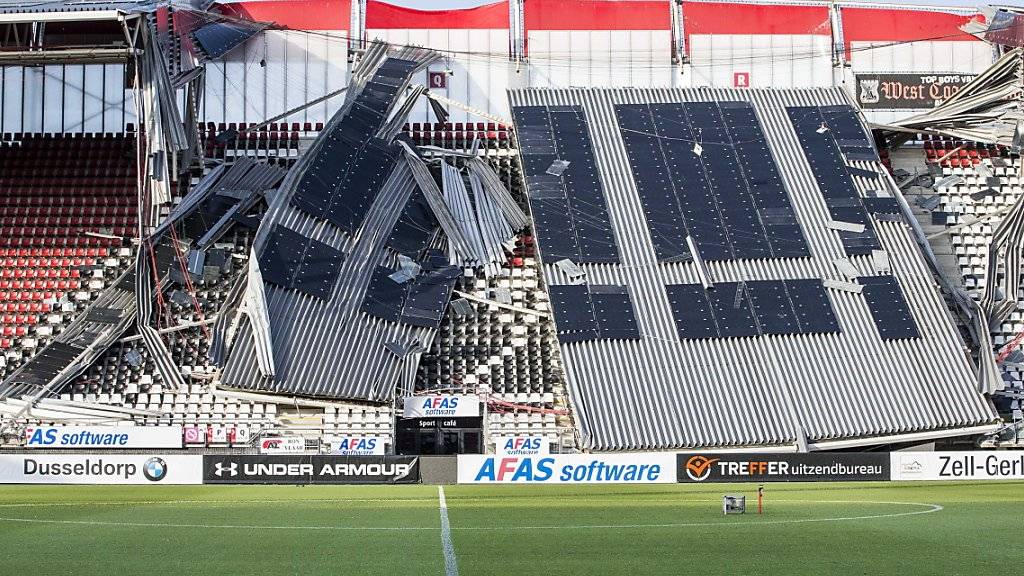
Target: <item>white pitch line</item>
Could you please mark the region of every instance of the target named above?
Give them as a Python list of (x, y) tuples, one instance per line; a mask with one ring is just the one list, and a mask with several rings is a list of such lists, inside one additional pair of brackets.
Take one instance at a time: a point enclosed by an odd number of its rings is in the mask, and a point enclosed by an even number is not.
[(864, 502), (860, 501), (848, 502), (835, 501), (819, 503), (852, 503), (900, 505), (929, 507), (925, 510), (896, 513), (858, 516), (781, 520), (739, 521), (688, 523), (644, 524), (622, 525), (584, 525), (562, 526), (545, 525), (531, 526), (477, 527), (455, 528), (457, 530), (499, 531), (542, 530), (559, 529), (628, 529), (661, 528), (704, 527), (748, 525), (767, 525), (830, 522), (902, 517), (933, 513), (943, 510), (943, 506), (935, 504), (902, 502)]
[(442, 547), (445, 559), (445, 572), (446, 576), (458, 576), (458, 570), (457, 561), (451, 535), (451, 528), (449, 520), (446, 501), (443, 486), (438, 485), (438, 496), (441, 527), (441, 535)]
[(434, 496), (419, 498), (351, 498), (329, 499), (296, 499), (226, 500), (149, 500), (127, 501), (96, 501), (60, 502), (0, 503), (0, 508), (75, 506), (117, 506), (150, 505), (154, 506), (165, 505), (191, 505), (220, 504), (233, 505), (286, 504), (291, 503), (295, 504), (356, 503), (412, 503), (416, 502), (425, 503), (430, 503), (434, 502)]
[[(945, 509), (941, 505), (925, 503), (864, 501), (817, 501), (804, 503), (866, 504), (910, 506), (924, 507), (928, 509), (896, 513), (856, 516), (778, 520), (732, 521), (684, 523), (649, 524), (564, 525), (451, 527), (448, 522), (446, 505), (444, 501), (443, 490), (439, 488), (439, 502), (442, 518), (442, 545), (451, 546), (451, 530), (472, 531), (572, 530), (593, 529), (630, 529), (708, 527), (793, 524), (849, 521), (903, 517), (934, 513)], [(432, 527), (372, 526), (300, 526), (199, 524), (155, 523), (45, 519), (0, 517), (0, 522), (120, 527), (129, 528), (137, 527), (207, 529), (283, 530), (340, 531), (427, 531), (437, 529)], [(450, 558), (454, 572), (447, 572), (449, 565), (448, 549), (446, 547), (446, 574), (458, 575), (453, 546)]]
[(158, 523), (144, 523), (132, 522), (56, 520), (0, 517), (0, 521), (47, 524), (58, 524), (96, 526), (126, 527), (130, 528), (137, 527), (216, 529), (280, 530), (309, 530), (344, 531), (434, 531), (436, 527), (407, 527), (385, 526), (378, 527), (354, 526), (295, 526), (251, 525), (197, 524)]

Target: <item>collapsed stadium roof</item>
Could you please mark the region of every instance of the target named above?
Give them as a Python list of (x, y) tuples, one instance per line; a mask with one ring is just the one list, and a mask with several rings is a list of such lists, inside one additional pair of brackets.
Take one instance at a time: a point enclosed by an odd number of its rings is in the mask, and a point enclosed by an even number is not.
[[(394, 398), (396, 385), (411, 393), (417, 364), (439, 325), (456, 279), (463, 273), (454, 263), (486, 267), (504, 258), (501, 247), (526, 220), (501, 184), (484, 169), (468, 167), (473, 202), (459, 171), (442, 161), (443, 189), (436, 184), (423, 159), (407, 143), (394, 140), (410, 109), (425, 89), (415, 86), (405, 95), (411, 75), (441, 57), (434, 51), (412, 48), (395, 50), (383, 43), (373, 43), (363, 57), (346, 96), (346, 104), (282, 184), (255, 239), (244, 303), (246, 318), (224, 363), (223, 384), (234, 388), (382, 402)], [(447, 255), (436, 249), (447, 244)]]
[[(978, 390), (973, 366), (906, 221), (902, 196), (881, 165), (845, 93), (840, 88), (793, 91), (611, 89), (510, 90), (544, 273), (552, 299), (566, 379), (586, 449), (617, 450), (811, 444), (972, 427), (994, 423), (996, 415)], [(554, 159), (570, 161), (561, 177), (548, 168)], [(568, 128), (590, 137), (577, 140), (559, 132)], [(556, 216), (570, 214), (565, 225)]]

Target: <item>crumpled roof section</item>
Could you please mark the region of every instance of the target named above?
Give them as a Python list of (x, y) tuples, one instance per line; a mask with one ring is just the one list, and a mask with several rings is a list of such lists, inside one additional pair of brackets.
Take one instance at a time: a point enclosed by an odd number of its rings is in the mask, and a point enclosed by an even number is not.
[[(253, 253), (259, 263), (259, 274), (248, 277), (264, 294), (266, 310), (245, 309), (250, 321), (242, 322), (223, 363), (223, 385), (236, 388), (322, 397), (382, 401), (394, 396), (396, 382), (409, 377), (418, 361), (419, 353), (399, 356), (392, 351), (396, 343), (403, 349), (420, 349), (429, 344), (436, 326), (388, 321), (362, 313), (362, 301), (378, 265), (394, 267), (395, 256), (385, 245), (417, 185), (410, 167), (384, 126), (413, 74), (440, 57), (434, 52), (414, 48), (391, 51), (385, 44), (373, 43), (353, 76), (345, 106), (326, 127), (309, 152), (290, 171), (277, 192), (254, 240)], [(258, 360), (269, 352), (273, 362)]]

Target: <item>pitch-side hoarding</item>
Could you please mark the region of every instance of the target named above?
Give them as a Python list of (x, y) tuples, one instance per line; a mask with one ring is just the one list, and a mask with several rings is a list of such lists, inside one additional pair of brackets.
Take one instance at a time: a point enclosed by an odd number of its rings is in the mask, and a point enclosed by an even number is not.
[(1019, 480), (1024, 479), (1024, 450), (1001, 450), (996, 451), (928, 452), (894, 452), (890, 454), (891, 461), (892, 479), (899, 481), (924, 480)]
[(675, 453), (631, 453), (627, 454), (574, 454), (535, 456), (504, 456), (458, 455), (458, 483), (529, 483), (536, 484), (575, 483), (676, 483)]
[(809, 453), (727, 453), (723, 454), (709, 453), (678, 453), (678, 481), (684, 483), (723, 482), (774, 482), (791, 481), (806, 482), (829, 481), (884, 481), (890, 479), (890, 460), (887, 453), (841, 453), (813, 452)]
[(0, 454), (0, 483), (9, 484), (201, 484), (203, 479), (202, 470), (202, 456), (195, 455), (59, 454)]
[(177, 449), (183, 447), (183, 430), (181, 426), (38, 426), (25, 428), (25, 448), (109, 450), (114, 449)]
[(420, 479), (418, 458), (411, 456), (350, 456), (316, 455), (207, 455), (203, 457), (203, 481), (209, 484), (399, 484), (418, 483)]

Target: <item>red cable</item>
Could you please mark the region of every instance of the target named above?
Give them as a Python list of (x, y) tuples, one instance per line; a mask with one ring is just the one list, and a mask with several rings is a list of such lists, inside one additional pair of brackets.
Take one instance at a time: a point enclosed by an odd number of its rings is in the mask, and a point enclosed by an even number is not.
[[(205, 317), (195, 295), (195, 291), (194, 286), (191, 280), (191, 275), (187, 268), (187, 265), (176, 246), (174, 251), (186, 283), (186, 288), (200, 321), (205, 322)], [(178, 240), (175, 226), (170, 227), (172, 238), (177, 246)], [(210, 335), (205, 323), (199, 326), (208, 340)]]
[(151, 261), (152, 274), (154, 279), (154, 284), (156, 287), (156, 297), (158, 306), (157, 311), (157, 326), (160, 327), (165, 305), (161, 290), (159, 288), (159, 279), (155, 257), (155, 252), (153, 249), (151, 240), (147, 239), (145, 249), (148, 251)]
[(505, 408), (510, 408), (521, 411), (545, 414), (568, 415), (570, 412), (566, 409), (556, 409), (540, 408), (532, 406), (513, 403), (502, 400), (492, 398), (488, 398), (488, 405), (496, 405)]
[(999, 353), (996, 358), (996, 363), (1002, 363), (1024, 340), (1024, 332), (1020, 332), (1015, 338), (1005, 345), (1003, 349)]

